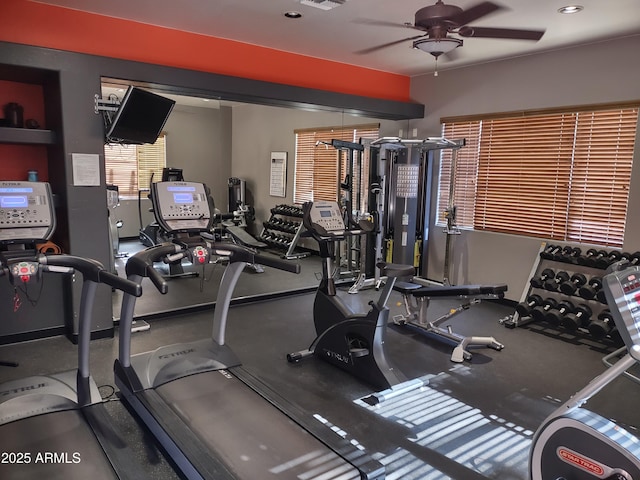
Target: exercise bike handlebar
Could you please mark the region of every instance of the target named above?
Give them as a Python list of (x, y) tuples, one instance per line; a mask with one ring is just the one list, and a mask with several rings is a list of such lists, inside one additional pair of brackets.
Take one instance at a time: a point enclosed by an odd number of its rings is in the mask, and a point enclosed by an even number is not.
[(245, 262), (249, 264), (258, 264), (297, 274), (300, 273), (300, 265), (292, 262), (275, 257), (256, 253), (252, 250), (240, 245), (226, 244), (217, 244), (209, 248), (212, 254), (224, 256), (228, 257), (230, 262)]

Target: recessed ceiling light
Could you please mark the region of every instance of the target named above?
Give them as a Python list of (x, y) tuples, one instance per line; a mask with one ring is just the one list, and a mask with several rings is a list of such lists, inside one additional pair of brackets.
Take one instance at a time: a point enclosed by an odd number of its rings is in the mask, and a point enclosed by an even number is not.
[(302, 17), (302, 15), (300, 12), (294, 11), (287, 11), (289, 12), (285, 12), (284, 15), (285, 17), (293, 19), (297, 19)]
[(577, 13), (583, 10), (584, 7), (580, 5), (570, 5), (562, 7), (558, 10), (559, 13), (564, 14), (572, 14)]

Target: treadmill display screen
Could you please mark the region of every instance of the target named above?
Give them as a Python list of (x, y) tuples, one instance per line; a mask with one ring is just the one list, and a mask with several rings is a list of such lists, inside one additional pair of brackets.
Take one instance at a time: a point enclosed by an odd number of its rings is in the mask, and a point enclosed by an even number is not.
[(193, 195), (189, 193), (173, 193), (173, 198), (175, 203), (178, 204), (182, 204), (193, 203)]
[(320, 210), (319, 212), (321, 217), (325, 218), (327, 217), (331, 217), (332, 215), (332, 211), (330, 210)]
[(21, 208), (28, 208), (28, 197), (25, 195), (0, 195), (0, 208), (6, 208), (10, 209)]
[(640, 277), (634, 273), (628, 275), (622, 285), (625, 300), (630, 314), (633, 319), (636, 330), (640, 331)]

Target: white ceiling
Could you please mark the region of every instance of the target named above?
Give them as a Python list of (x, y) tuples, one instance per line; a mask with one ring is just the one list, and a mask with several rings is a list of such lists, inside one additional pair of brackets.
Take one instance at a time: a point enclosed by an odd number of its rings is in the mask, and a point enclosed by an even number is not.
[[(437, 0), (348, 0), (342, 5), (327, 11), (302, 4), (297, 0), (35, 0), (40, 2), (119, 18), (248, 43), (319, 58), (412, 76), (433, 72), (435, 65), (434, 58), (425, 52), (413, 49), (409, 41), (368, 54), (358, 54), (360, 50), (421, 34), (418, 30), (402, 26), (406, 22), (413, 23), (415, 10), (433, 4)], [(439, 58), (438, 70), (517, 56), (632, 35), (640, 35), (640, 0), (574, 0), (585, 9), (575, 15), (561, 15), (557, 11), (561, 6), (572, 4), (573, 0), (492, 0), (505, 8), (471, 23), (472, 26), (547, 30), (539, 42), (477, 38), (465, 38), (463, 46), (455, 50), (455, 59)], [(481, 0), (449, 0), (445, 2), (466, 9)], [(282, 13), (293, 10), (303, 14), (301, 19), (286, 19)], [(375, 21), (397, 23), (398, 27), (374, 25)], [(593, 59), (596, 64), (606, 65), (606, 59)]]

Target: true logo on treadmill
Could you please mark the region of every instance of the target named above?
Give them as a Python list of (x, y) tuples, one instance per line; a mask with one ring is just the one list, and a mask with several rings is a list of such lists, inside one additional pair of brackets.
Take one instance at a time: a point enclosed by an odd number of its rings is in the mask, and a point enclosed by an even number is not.
[(557, 450), (557, 454), (560, 459), (566, 463), (573, 465), (596, 476), (604, 476), (605, 470), (603, 466), (595, 461), (565, 447), (559, 447)]
[(166, 359), (180, 356), (185, 355), (191, 353), (195, 351), (195, 349), (191, 348), (193, 349), (188, 349), (176, 352), (164, 354), (157, 357), (160, 359)]
[(2, 391), (0, 391), (0, 397), (7, 396), (13, 394), (17, 394), (45, 387), (48, 385), (45, 383), (40, 383), (38, 384), (30, 385), (18, 388)]

